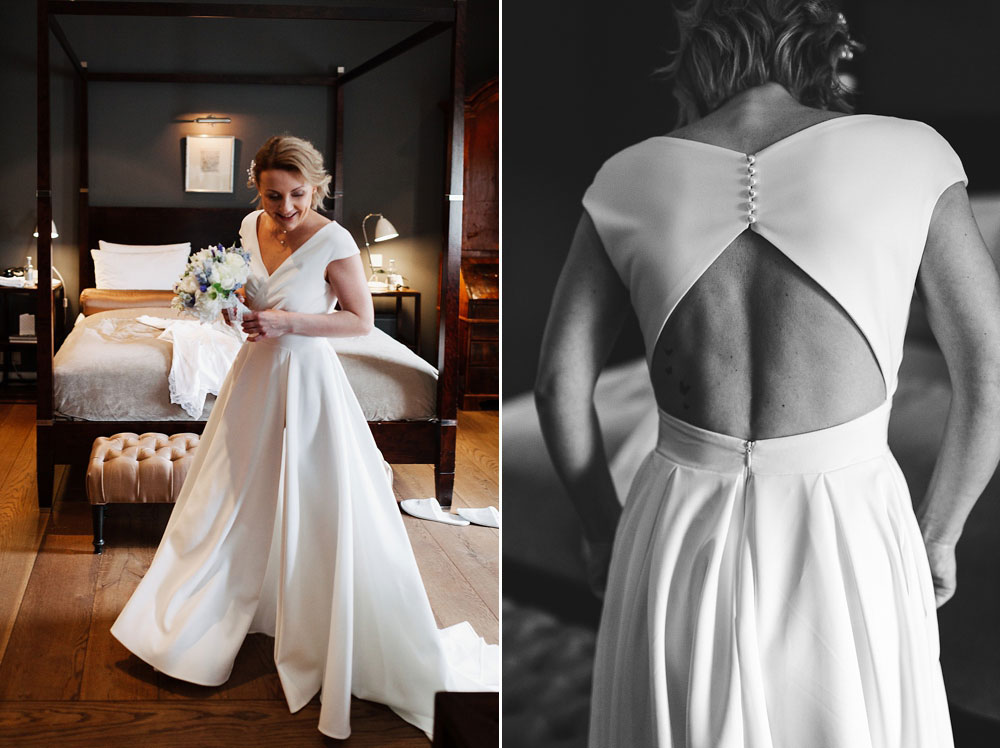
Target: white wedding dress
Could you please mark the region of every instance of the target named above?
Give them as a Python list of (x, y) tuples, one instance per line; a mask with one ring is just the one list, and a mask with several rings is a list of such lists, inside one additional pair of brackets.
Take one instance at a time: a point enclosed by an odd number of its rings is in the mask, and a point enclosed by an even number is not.
[(910, 304), (933, 211), (943, 191), (967, 180), (958, 156), (941, 136), (922, 123), (871, 115), (855, 115), (823, 120), (749, 155), (718, 145), (666, 136), (647, 139), (607, 160), (584, 197), (584, 205), (638, 316), (652, 378), (670, 374), (654, 367), (653, 357), (667, 322), (694, 286), (745, 231), (755, 233), (824, 290), (856, 325), (882, 372), (887, 399), (870, 413), (828, 428), (780, 437), (748, 440), (698, 427), (660, 410), (655, 448), (646, 455), (631, 485), (615, 538), (596, 649), (589, 746), (599, 748), (951, 748), (953, 741), (940, 665), (935, 599), (929, 564), (904, 478), (887, 445), (887, 424), (898, 377)]
[[(225, 684), (246, 633), (261, 632), (273, 636), (275, 665), (290, 709), (295, 712), (321, 692), (320, 732), (335, 738), (349, 737), (350, 695), (382, 703), (430, 735), (436, 690), (497, 690), (499, 677), (499, 647), (486, 644), (466, 622), (441, 631), (437, 628), (380, 453), (329, 339), (289, 335), (244, 344), (219, 394), (195, 458), (149, 570), (110, 631), (137, 656), (172, 677), (209, 686)], [(261, 260), (256, 229), (259, 210), (245, 218), (240, 235), (253, 260), (246, 292), (250, 308), (327, 313), (336, 301), (323, 275), (328, 263), (359, 252), (349, 233), (334, 221), (321, 229), (269, 275)]]

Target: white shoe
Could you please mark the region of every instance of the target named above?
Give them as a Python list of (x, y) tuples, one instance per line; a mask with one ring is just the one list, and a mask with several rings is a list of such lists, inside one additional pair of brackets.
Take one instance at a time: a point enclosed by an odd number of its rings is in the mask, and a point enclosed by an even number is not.
[(480, 508), (469, 508), (463, 507), (456, 510), (458, 515), (474, 524), (496, 528), (500, 528), (500, 513), (494, 506), (487, 506)]
[(407, 499), (400, 501), (400, 507), (407, 513), (418, 518), (448, 524), (465, 526), (471, 523), (467, 520), (443, 511), (436, 499), (431, 498), (423, 499)]

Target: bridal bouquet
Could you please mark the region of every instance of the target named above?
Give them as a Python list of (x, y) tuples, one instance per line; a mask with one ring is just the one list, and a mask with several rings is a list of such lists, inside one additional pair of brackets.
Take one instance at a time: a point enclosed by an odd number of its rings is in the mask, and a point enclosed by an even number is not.
[(241, 247), (232, 246), (226, 249), (220, 244), (199, 251), (191, 256), (182, 276), (174, 286), (175, 297), (172, 302), (173, 308), (194, 314), (200, 321), (209, 323), (214, 321), (223, 309), (230, 309), (237, 324), (242, 321), (242, 313), (246, 308), (235, 292), (245, 284), (249, 275), (250, 253)]

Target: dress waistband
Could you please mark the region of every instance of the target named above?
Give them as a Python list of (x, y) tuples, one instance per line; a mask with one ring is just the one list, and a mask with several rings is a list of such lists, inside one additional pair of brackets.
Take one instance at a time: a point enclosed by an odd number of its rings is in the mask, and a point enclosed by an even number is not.
[(252, 345), (287, 349), (292, 350), (303, 350), (319, 346), (329, 345), (328, 338), (320, 336), (311, 336), (295, 334), (286, 334), (276, 337), (265, 337), (252, 342), (248, 341), (247, 344)]
[(749, 445), (752, 472), (764, 474), (805, 474), (831, 471), (877, 457), (888, 452), (887, 437), (891, 401), (887, 400), (877, 408), (857, 418), (842, 424), (801, 434), (756, 440), (748, 440), (703, 429), (660, 411), (657, 452), (678, 463), (723, 473), (743, 471), (747, 463), (747, 450)]

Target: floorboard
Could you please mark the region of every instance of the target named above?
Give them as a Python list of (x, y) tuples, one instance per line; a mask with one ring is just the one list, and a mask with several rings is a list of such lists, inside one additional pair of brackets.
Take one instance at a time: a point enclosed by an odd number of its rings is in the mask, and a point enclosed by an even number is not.
[[(238, 655), (231, 678), (220, 688), (197, 687), (158, 673), (126, 650), (110, 633), (109, 627), (147, 569), (170, 514), (170, 505), (126, 505), (109, 507), (105, 525), (106, 553), (93, 555), (90, 508), (84, 497), (83, 477), (63, 468), (58, 471), (56, 499), (52, 510), (38, 510), (35, 477), (34, 407), (0, 403), (0, 745), (35, 746), (115, 745), (282, 746), (428, 746), (425, 736), (381, 705), (352, 699), (352, 737), (343, 742), (324, 737), (316, 730), (319, 708), (317, 700), (292, 716), (288, 711), (273, 662), (273, 638), (250, 635)], [(447, 526), (403, 517), (436, 618), (442, 626), (468, 620), (489, 642), (498, 642), (499, 532), (492, 528)], [(498, 414), (459, 412), (455, 504), (462, 506), (498, 505), (497, 484)], [(433, 495), (433, 469), (428, 466), (396, 465), (394, 490), (401, 499)]]
[(478, 633), (489, 643), (498, 643), (499, 627), (497, 618), (483, 602), (479, 594), (432, 536), (427, 528), (432, 523), (412, 517), (405, 517), (404, 522), (410, 535), (419, 569), (424, 580), (431, 606), (440, 627), (445, 627), (468, 620)]
[[(142, 533), (142, 525), (159, 525), (154, 522), (141, 523), (133, 516), (135, 512), (126, 513), (112, 509), (117, 516), (108, 519), (107, 530), (114, 531), (117, 543), (114, 552), (108, 552), (100, 556), (89, 633), (89, 638), (80, 698), (84, 700), (154, 700), (159, 697), (156, 680), (148, 666), (130, 654), (111, 634), (109, 629), (115, 618), (135, 589), (152, 559), (155, 548), (155, 540), (150, 532)], [(122, 531), (126, 520), (133, 526), (131, 534), (137, 538), (128, 538)], [(127, 509), (147, 509), (151, 507), (140, 506)]]
[[(408, 529), (412, 534), (417, 526), (432, 539), (440, 551), (435, 550), (424, 559), (418, 554), (418, 564), (426, 579), (428, 574), (459, 574), (489, 609), (494, 619), (488, 629), (478, 630), (489, 642), (496, 643), (487, 632), (498, 628), (499, 534), (497, 529), (471, 525), (465, 527), (425, 521), (405, 516)], [(399, 466), (406, 469), (394, 469), (396, 491), (403, 498), (427, 497), (433, 486), (433, 471), (425, 466)], [(455, 504), (465, 506), (486, 506), (482, 501), (466, 500), (463, 495)], [(451, 563), (443, 565), (438, 564), (442, 552)], [(449, 589), (451, 583), (442, 578), (437, 584)], [(475, 494), (476, 500), (483, 494)], [(432, 571), (429, 564), (435, 564)]]
[(87, 536), (46, 534), (44, 538), (17, 616), (4, 657), (0, 665), (0, 701), (19, 700), (79, 699), (90, 626), (99, 559), (93, 554), (90, 540)]
[(346, 740), (334, 740), (323, 736), (316, 730), (319, 714), (319, 703), (313, 703), (292, 715), (281, 700), (216, 701), (191, 699), (182, 702), (34, 701), (18, 703), (0, 702), (0, 744), (29, 748), (92, 748), (96, 745), (150, 748), (188, 746), (203, 748), (231, 748), (235, 746), (267, 746), (271, 748), (307, 748), (311, 746), (339, 746), (345, 748), (426, 748), (428, 741), (417, 729), (399, 719), (383, 706), (358, 700), (352, 703), (352, 736)]
[(34, 431), (35, 411), (31, 405), (0, 405), (0, 660), (2, 660), (49, 515), (38, 510), (35, 486), (35, 446)]

